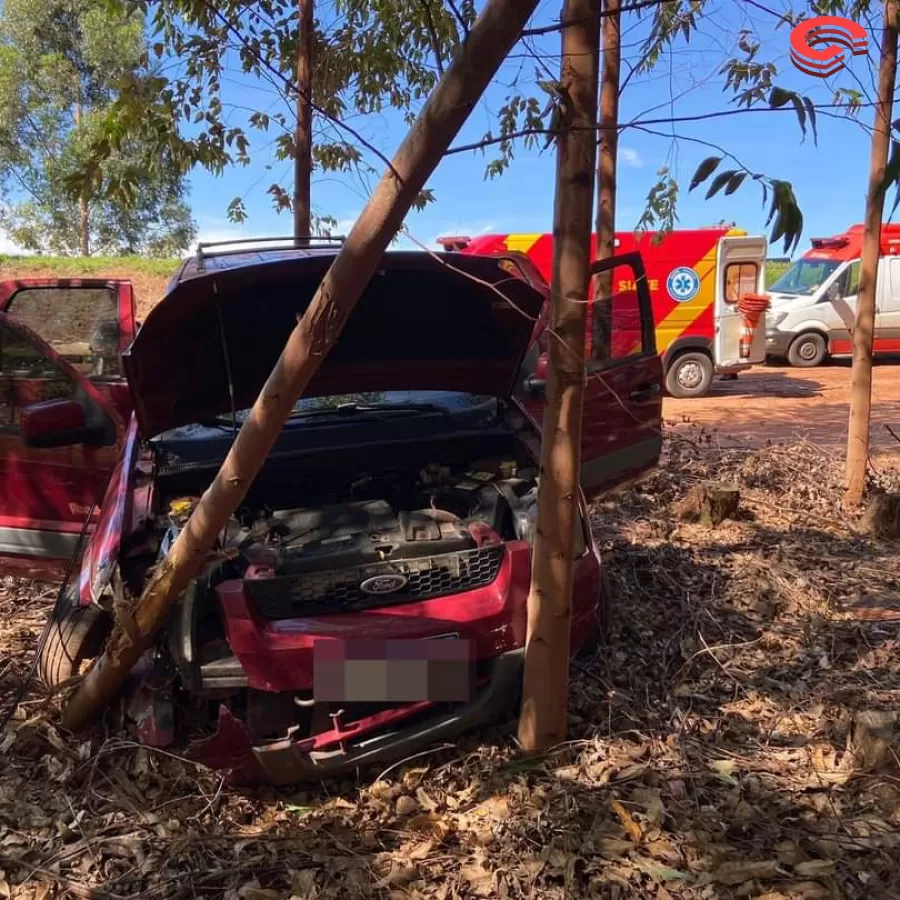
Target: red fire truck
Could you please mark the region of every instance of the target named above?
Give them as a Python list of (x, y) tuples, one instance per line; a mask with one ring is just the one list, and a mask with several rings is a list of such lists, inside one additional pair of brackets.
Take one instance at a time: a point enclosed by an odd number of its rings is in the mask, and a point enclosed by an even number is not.
[[(765, 313), (751, 330), (737, 305), (741, 295), (761, 293), (765, 288), (764, 275), (767, 239), (733, 228), (721, 227), (675, 231), (663, 234), (623, 232), (616, 235), (615, 254), (640, 252), (645, 265), (652, 304), (657, 352), (662, 356), (667, 391), (674, 397), (696, 397), (707, 393), (715, 373), (732, 374), (765, 361)], [(444, 249), (486, 255), (517, 250), (528, 255), (549, 282), (551, 278), (553, 243), (552, 234), (516, 234), (438, 238)], [(614, 270), (613, 277), (611, 355), (631, 353), (616, 333), (616, 323), (624, 320), (615, 308), (634, 304), (634, 285)], [(595, 359), (593, 317), (589, 308), (586, 358)]]

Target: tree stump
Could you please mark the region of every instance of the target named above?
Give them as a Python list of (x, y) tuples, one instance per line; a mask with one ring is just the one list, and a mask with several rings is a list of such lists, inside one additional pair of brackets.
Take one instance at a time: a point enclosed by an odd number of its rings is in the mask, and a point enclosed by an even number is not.
[(725, 520), (735, 518), (739, 508), (740, 496), (739, 488), (732, 485), (722, 485), (708, 482), (696, 485), (691, 489), (685, 498), (674, 504), (672, 510), (675, 516), (683, 521), (696, 522), (711, 527), (717, 526)]
[(895, 539), (900, 538), (900, 493), (886, 493), (873, 496), (864, 517), (862, 523), (864, 529), (875, 537)]

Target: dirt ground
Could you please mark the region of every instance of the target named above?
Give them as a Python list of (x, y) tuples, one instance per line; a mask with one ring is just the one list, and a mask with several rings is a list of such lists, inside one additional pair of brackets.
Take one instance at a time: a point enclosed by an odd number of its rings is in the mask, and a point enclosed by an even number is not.
[[(804, 440), (824, 449), (842, 454), (845, 450), (849, 410), (850, 362), (834, 362), (828, 365), (807, 370), (788, 367), (756, 367), (740, 375), (737, 381), (715, 381), (711, 393), (706, 397), (695, 400), (676, 400), (668, 397), (664, 402), (664, 416), (668, 425), (678, 431), (690, 423), (715, 432), (715, 439), (725, 447), (737, 443), (755, 446)], [(871, 443), (873, 456), (900, 449), (900, 442), (888, 432), (888, 426), (900, 437), (900, 360), (887, 360), (877, 363), (874, 372)]]
[[(57, 728), (59, 701), (32, 690), (0, 732), (0, 896), (32, 900), (76, 897), (97, 900), (358, 900), (581, 900), (713, 900), (752, 897), (774, 900), (896, 900), (900, 895), (900, 766), (897, 761), (900, 660), (897, 623), (862, 619), (852, 612), (859, 604), (887, 606), (900, 600), (900, 563), (895, 544), (870, 539), (840, 509), (841, 459), (806, 443), (754, 450), (723, 449), (683, 424), (685, 440), (669, 441), (660, 471), (638, 487), (595, 508), (592, 523), (607, 573), (611, 628), (607, 642), (572, 666), (569, 740), (542, 759), (521, 759), (509, 731), (496, 727), (358, 779), (291, 790), (242, 790), (172, 753), (141, 749), (109, 721), (85, 735), (67, 736)], [(12, 580), (0, 584), (0, 710), (12, 710), (54, 591)], [(693, 484), (713, 480), (740, 487), (739, 517), (714, 528), (680, 522), (669, 511)], [(898, 490), (899, 477), (878, 476), (882, 488)]]

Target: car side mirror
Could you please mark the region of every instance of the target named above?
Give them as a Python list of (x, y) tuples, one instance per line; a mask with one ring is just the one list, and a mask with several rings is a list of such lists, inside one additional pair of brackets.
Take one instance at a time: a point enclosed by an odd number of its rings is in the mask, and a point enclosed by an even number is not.
[(19, 421), (20, 440), (27, 447), (38, 449), (52, 448), (82, 444), (90, 446), (103, 445), (107, 443), (105, 429), (99, 426), (87, 425), (84, 410), (79, 403), (68, 400), (59, 399), (40, 402), (22, 409)]
[(834, 302), (841, 299), (842, 294), (839, 283), (835, 283), (828, 287), (824, 298), (829, 302)]
[(529, 375), (524, 379), (523, 386), (527, 395), (531, 397), (543, 397), (546, 393), (546, 379), (540, 378), (533, 375)]

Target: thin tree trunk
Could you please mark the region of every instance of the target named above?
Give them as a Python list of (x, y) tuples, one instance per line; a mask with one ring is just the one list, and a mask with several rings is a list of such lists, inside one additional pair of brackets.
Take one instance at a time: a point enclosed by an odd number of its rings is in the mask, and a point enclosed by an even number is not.
[(566, 732), (571, 613), (574, 568), (573, 551), (578, 520), (582, 402), (585, 377), (584, 362), (586, 315), (590, 279), (592, 214), (596, 150), (595, 132), (598, 82), (599, 0), (565, 0), (562, 20), (575, 23), (564, 29), (560, 82), (566, 102), (557, 143), (557, 176), (553, 231), (554, 241), (546, 412), (543, 418), (539, 496), (529, 599), (522, 709), (518, 729), (519, 740), (526, 752), (544, 749), (562, 740)]
[[(617, 152), (618, 146), (618, 116), (621, 56), (620, 23), (620, 0), (605, 0), (602, 34), (603, 40), (599, 119), (600, 129), (597, 186), (598, 197), (596, 231), (597, 235), (596, 260), (607, 260), (615, 254)], [(612, 295), (613, 271), (609, 270), (595, 277), (593, 287), (592, 355), (594, 360), (603, 361), (609, 358), (611, 350), (611, 307), (609, 299)]]
[(294, 330), (211, 486), (207, 489), (165, 560), (157, 566), (134, 610), (134, 642), (118, 624), (105, 648), (64, 710), (63, 724), (74, 731), (83, 727), (116, 695), (126, 677), (164, 621), (171, 606), (203, 566), (219, 534), (247, 492), (300, 396), (340, 335), (346, 321), (417, 196), (512, 47), (538, 0), (489, 0), (446, 73), (439, 82), (321, 282), (308, 309)]
[(299, 239), (308, 239), (311, 232), (312, 124), (311, 94), (312, 90), (312, 70), (311, 66), (313, 19), (313, 0), (299, 0), (299, 31), (297, 69), (297, 96), (294, 170), (295, 178), (293, 204), (294, 224), (294, 238)]
[[(90, 228), (89, 209), (88, 198), (83, 192), (79, 199), (80, 221), (79, 225), (80, 245), (80, 252), (82, 257), (88, 257), (90, 254)], [(74, 117), (76, 129), (80, 128), (82, 121), (82, 106), (79, 101), (75, 107)]]
[(881, 230), (885, 192), (881, 189), (888, 158), (895, 79), (897, 66), (898, 24), (898, 5), (896, 0), (885, 1), (878, 94), (871, 148), (870, 170), (861, 258), (858, 297), (853, 336), (853, 350), (846, 472), (845, 505), (856, 506), (862, 502), (865, 487), (869, 452), (872, 378), (872, 364), (878, 264), (880, 254)]
[(83, 195), (79, 199), (80, 209), (80, 232), (81, 256), (86, 257), (90, 256), (90, 229), (89, 206), (87, 198)]

